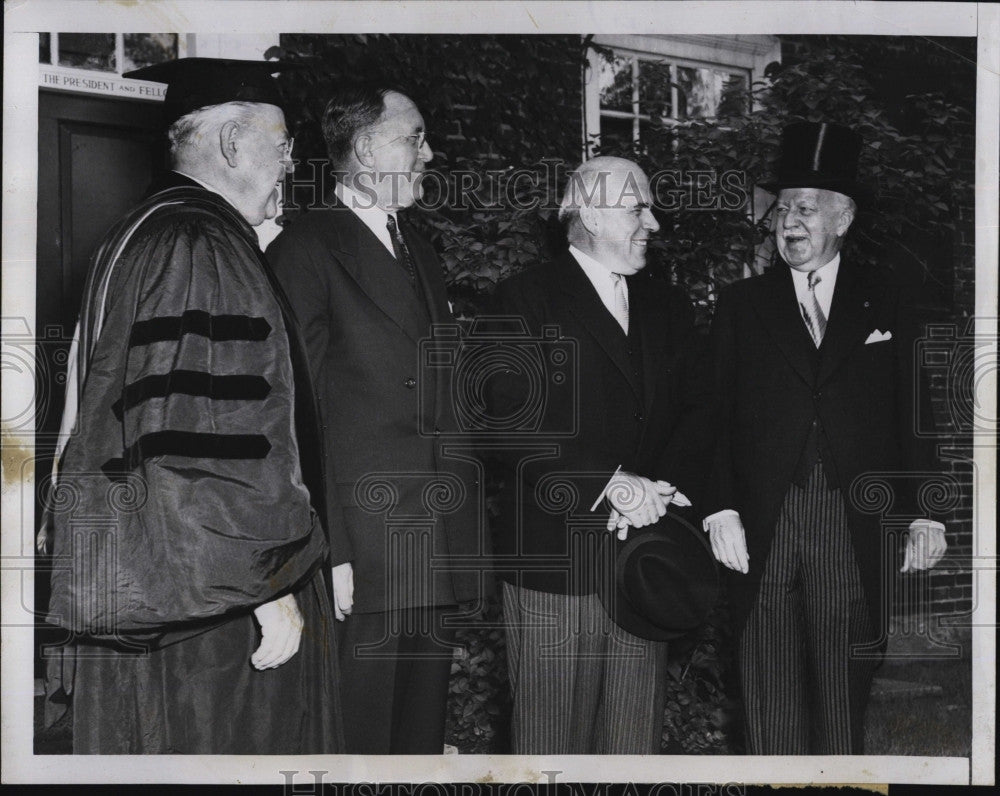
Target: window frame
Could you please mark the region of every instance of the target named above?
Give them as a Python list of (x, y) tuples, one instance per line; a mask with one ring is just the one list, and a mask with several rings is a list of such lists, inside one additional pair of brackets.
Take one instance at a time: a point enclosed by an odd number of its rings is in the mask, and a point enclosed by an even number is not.
[[(113, 33), (116, 38), (116, 72), (58, 65), (58, 46), (59, 32), (48, 32), (50, 64), (39, 61), (38, 89), (68, 91), (150, 101), (163, 101), (166, 87), (162, 84), (124, 78), (120, 75), (124, 59), (124, 34), (143, 31), (121, 31), (98, 31), (98, 33)], [(187, 34), (174, 31), (154, 31), (160, 33), (176, 32), (178, 36), (178, 58), (191, 57), (207, 57), (263, 60), (263, 54), (271, 47), (279, 43), (277, 33), (241, 34)], [(77, 31), (61, 31), (66, 34)]]
[[(612, 50), (616, 54), (630, 59), (633, 76), (632, 112), (601, 109), (600, 82), (601, 56), (593, 46), (588, 47), (583, 89), (584, 122), (583, 139), (584, 157), (589, 158), (601, 143), (601, 118), (633, 119), (633, 143), (640, 143), (639, 133), (640, 123), (652, 120), (648, 115), (639, 113), (638, 80), (638, 65), (641, 60), (667, 64), (670, 68), (671, 82), (677, 83), (677, 67), (709, 68), (734, 74), (744, 74), (750, 86), (761, 78), (767, 65), (781, 58), (780, 42), (776, 36), (640, 35), (599, 35), (590, 39), (591, 44)], [(672, 125), (685, 121), (678, 118), (678, 90), (674, 85), (671, 90), (671, 118), (663, 120), (663, 124)]]

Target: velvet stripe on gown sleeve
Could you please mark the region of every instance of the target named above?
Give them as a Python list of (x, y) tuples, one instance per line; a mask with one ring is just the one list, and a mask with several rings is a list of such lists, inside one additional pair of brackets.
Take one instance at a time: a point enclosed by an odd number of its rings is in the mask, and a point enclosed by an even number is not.
[(75, 566), (72, 589), (76, 592), (74, 626), (87, 633), (113, 628), (115, 634), (147, 631), (218, 616), (265, 603), (298, 584), (326, 555), (326, 543), (301, 476), (294, 426), (294, 387), (286, 334), (278, 303), (245, 238), (210, 216), (194, 214), (182, 223), (153, 224), (131, 250), (117, 287), (129, 296), (109, 296), (108, 317), (94, 359), (99, 385), (101, 362), (124, 361), (107, 371), (125, 374), (117, 383), (104, 382), (106, 396), (98, 400), (101, 422), (121, 438), (109, 457), (94, 462), (111, 484), (122, 480), (136, 490), (131, 510), (117, 513), (115, 524), (99, 537), (104, 561), (113, 562), (113, 578), (93, 566)]

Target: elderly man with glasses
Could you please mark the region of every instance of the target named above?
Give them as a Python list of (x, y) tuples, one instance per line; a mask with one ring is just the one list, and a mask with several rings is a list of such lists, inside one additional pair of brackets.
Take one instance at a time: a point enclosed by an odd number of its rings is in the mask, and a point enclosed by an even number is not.
[(162, 111), (172, 165), (158, 186), (110, 231), (97, 250), (86, 285), (67, 383), (67, 397), (48, 519), (38, 544), (55, 554), (48, 621), (67, 629), (67, 645), (48, 652), (47, 718), (52, 719), (71, 701), (75, 754), (319, 754), (343, 752), (337, 695), (330, 684), (337, 676), (333, 610), (326, 581), (327, 531), (335, 548), (341, 525), (324, 526), (324, 485), (318, 419), (302, 343), (286, 300), (264, 260), (253, 227), (276, 215), (280, 184), (292, 160), (275, 72), (283, 65), (271, 62), (189, 58), (146, 67), (125, 76), (168, 84)]
[(453, 323), (440, 264), (432, 248), (406, 218), (421, 197), (420, 175), (433, 157), (419, 109), (407, 96), (395, 90), (348, 87), (329, 100), (322, 123), (329, 159), (339, 181), (322, 207), (297, 218), (266, 252), (300, 319), (323, 417), (328, 499), (347, 527), (347, 543), (333, 551), (332, 570), (339, 635), (345, 734), (348, 753), (441, 754), (452, 646), (445, 620), (450, 608), (479, 597), (479, 577), (473, 570), (456, 571), (449, 562), (483, 556), (486, 541), (477, 470), (468, 463), (470, 446), (454, 431), (441, 369), (423, 367), (420, 342), (430, 337), (434, 325)]

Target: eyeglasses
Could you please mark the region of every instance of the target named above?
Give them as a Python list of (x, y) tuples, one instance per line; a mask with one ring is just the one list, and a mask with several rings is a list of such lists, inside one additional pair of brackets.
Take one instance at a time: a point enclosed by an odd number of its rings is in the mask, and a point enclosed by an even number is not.
[(294, 138), (290, 137), (281, 142), (277, 146), (281, 154), (279, 161), (283, 164), (285, 172), (289, 174), (294, 173), (295, 163), (291, 158), (294, 144)]
[(417, 150), (421, 149), (426, 142), (426, 132), (424, 131), (417, 132), (419, 133), (398, 136), (384, 143), (372, 148), (376, 149), (382, 148), (400, 140), (408, 140)]
[(416, 149), (420, 149), (426, 141), (426, 131), (421, 131), (415, 134), (400, 136), (399, 138), (411, 141), (414, 145)]

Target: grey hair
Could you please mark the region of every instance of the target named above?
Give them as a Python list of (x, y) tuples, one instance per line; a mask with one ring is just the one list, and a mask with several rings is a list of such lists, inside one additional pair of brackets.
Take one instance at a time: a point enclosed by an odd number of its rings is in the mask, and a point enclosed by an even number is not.
[(205, 142), (213, 140), (218, 131), (226, 122), (233, 121), (240, 125), (249, 125), (256, 122), (261, 105), (258, 103), (235, 101), (200, 108), (176, 120), (167, 131), (170, 156), (175, 161), (188, 148), (200, 148)]
[(844, 194), (834, 192), (834, 196), (837, 202), (838, 208), (841, 212), (845, 210), (849, 211), (852, 215), (852, 219), (857, 217), (857, 205), (854, 199)]
[(567, 231), (571, 233), (579, 220), (581, 207), (606, 206), (608, 202), (620, 201), (620, 196), (615, 199), (609, 198), (608, 193), (607, 178), (612, 174), (637, 168), (635, 163), (626, 159), (609, 156), (598, 156), (582, 163), (569, 174), (567, 184), (561, 200), (557, 219), (564, 224)]

